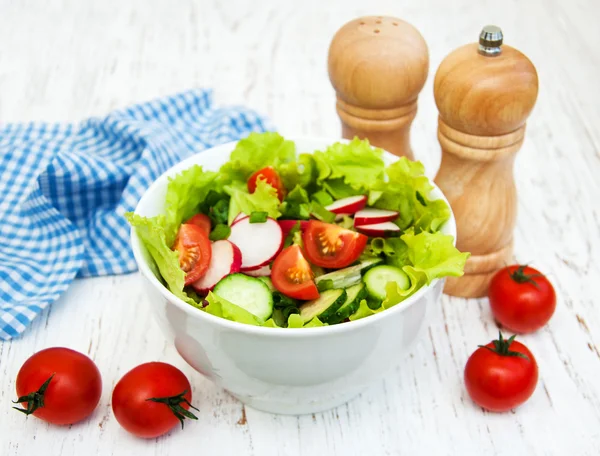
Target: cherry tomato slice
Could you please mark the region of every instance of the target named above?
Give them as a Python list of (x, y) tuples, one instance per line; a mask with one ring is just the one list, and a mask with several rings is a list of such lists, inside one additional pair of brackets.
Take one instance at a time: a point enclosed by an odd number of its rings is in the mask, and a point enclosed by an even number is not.
[(253, 194), (256, 189), (257, 185), (257, 180), (260, 179), (264, 180), (271, 186), (276, 189), (279, 200), (283, 201), (286, 191), (284, 186), (278, 174), (273, 167), (269, 166), (261, 169), (252, 174), (248, 180), (248, 191)]
[(296, 299), (305, 300), (315, 299), (319, 297), (319, 292), (313, 280), (314, 275), (309, 264), (304, 257), (299, 246), (295, 245), (291, 245), (282, 251), (276, 258), (272, 265), (271, 274), (271, 279), (274, 287), (279, 291), (285, 295)]
[(186, 223), (196, 225), (203, 229), (203, 230), (207, 235), (210, 234), (211, 228), (211, 221), (209, 217), (205, 214), (199, 213), (190, 218)]
[(362, 234), (335, 225), (313, 220), (311, 220), (303, 232), (304, 251), (309, 262), (315, 265), (327, 268), (335, 269), (345, 267), (356, 261), (363, 251), (368, 241), (368, 237)]
[(200, 279), (208, 269), (211, 259), (212, 249), (210, 241), (207, 234), (201, 227), (193, 224), (182, 224), (176, 238), (173, 249), (179, 252), (179, 261), (181, 269), (186, 272), (185, 285), (188, 285)]

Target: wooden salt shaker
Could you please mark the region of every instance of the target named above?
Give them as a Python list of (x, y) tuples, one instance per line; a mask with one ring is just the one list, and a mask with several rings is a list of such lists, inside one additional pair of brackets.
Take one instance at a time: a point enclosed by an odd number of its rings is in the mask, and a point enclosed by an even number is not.
[(486, 295), (489, 282), (497, 270), (512, 262), (513, 236), (517, 206), (516, 191), (513, 176), (513, 159), (524, 141), (525, 123), (536, 102), (538, 90), (538, 79), (535, 67), (525, 55), (510, 46), (502, 45), (502, 32), (497, 26), (486, 26), (481, 33), (479, 42), (460, 47), (446, 57), (437, 70), (434, 83), (434, 94), (439, 113), (438, 136), (442, 151), (442, 161), (435, 181), (445, 194), (451, 205), (457, 221), (457, 248), (471, 253), (462, 278), (448, 278), (445, 289), (446, 294), (464, 297), (481, 297)]
[(413, 157), (410, 145), (410, 128), (417, 111), (417, 98), (428, 76), (429, 59), (427, 45), (418, 30), (408, 23), (397, 18), (384, 16), (369, 16), (353, 20), (344, 25), (335, 35), (329, 48), (328, 65), (329, 76), (337, 96), (337, 112), (341, 120), (343, 137), (349, 139), (356, 137), (367, 138), (374, 145), (400, 156)]

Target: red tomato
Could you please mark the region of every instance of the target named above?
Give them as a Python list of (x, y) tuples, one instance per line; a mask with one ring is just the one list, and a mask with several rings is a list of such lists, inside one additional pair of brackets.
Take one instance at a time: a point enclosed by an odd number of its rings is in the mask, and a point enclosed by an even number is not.
[(295, 245), (291, 245), (279, 253), (272, 265), (271, 272), (271, 278), (273, 285), (277, 290), (285, 295), (296, 299), (305, 300), (315, 299), (319, 297), (319, 292), (313, 280), (314, 274), (309, 264), (305, 259), (299, 246)]
[(280, 201), (284, 201), (283, 200), (285, 196), (286, 190), (278, 174), (274, 169), (275, 168), (269, 166), (261, 169), (252, 174), (248, 180), (248, 191), (253, 194), (256, 189), (257, 185), (257, 180), (260, 179), (264, 180), (270, 185), (277, 190), (277, 195)]
[(518, 333), (526, 333), (536, 331), (545, 325), (551, 319), (556, 307), (556, 296), (554, 288), (547, 278), (534, 268), (518, 265), (514, 265), (502, 269), (494, 275), (489, 287), (488, 294), (492, 312), (497, 321), (507, 328)]
[(526, 346), (514, 340), (515, 335), (505, 341), (500, 333), (499, 340), (495, 340), (477, 349), (470, 357), (465, 368), (464, 377), (467, 390), (473, 401), (485, 409), (496, 412), (508, 411), (524, 403), (534, 392), (538, 378), (538, 368), (535, 358)]
[(186, 223), (196, 225), (200, 227), (208, 236), (211, 231), (211, 220), (207, 215), (199, 213), (190, 218)]
[(185, 285), (188, 285), (200, 279), (206, 272), (210, 264), (212, 252), (211, 244), (207, 234), (204, 230), (197, 225), (191, 224), (181, 224), (173, 249), (179, 251), (179, 261), (181, 269), (186, 272)]
[(362, 234), (346, 229), (342, 228), (337, 225), (311, 220), (303, 232), (303, 236), (304, 250), (307, 258), (310, 263), (326, 268), (335, 269), (345, 267), (356, 261), (363, 251), (368, 241), (368, 237)]
[(92, 360), (79, 352), (67, 348), (55, 347), (40, 351), (31, 356), (23, 365), (19, 371), (16, 381), (16, 392), (19, 397), (17, 402), (23, 405), (24, 409), (14, 408), (28, 415), (31, 414), (50, 423), (62, 425), (75, 423), (89, 416), (95, 409), (101, 396), (102, 387), (101, 374)]
[(190, 383), (184, 374), (180, 370), (169, 364), (158, 362), (150, 362), (138, 366), (126, 373), (115, 386), (112, 397), (112, 406), (115, 417), (121, 426), (129, 432), (139, 437), (148, 438), (154, 438), (166, 433), (180, 422), (183, 429), (184, 418), (197, 419), (189, 410), (190, 407), (197, 409), (191, 405), (192, 396)]

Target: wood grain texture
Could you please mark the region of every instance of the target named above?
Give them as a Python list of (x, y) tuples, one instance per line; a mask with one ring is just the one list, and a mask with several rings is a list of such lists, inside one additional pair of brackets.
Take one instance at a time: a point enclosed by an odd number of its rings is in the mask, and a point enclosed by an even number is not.
[(337, 111), (342, 124), (342, 136), (350, 140), (356, 136), (369, 139), (372, 144), (385, 149), (397, 155), (413, 158), (410, 142), (410, 128), (417, 111), (417, 98), (425, 83), (429, 68), (429, 56), (427, 46), (421, 34), (413, 25), (396, 17), (384, 16), (362, 16), (346, 23), (333, 35), (328, 54), (328, 72), (337, 97)]
[(534, 65), (523, 53), (507, 45), (502, 46), (500, 54), (494, 56), (480, 55), (477, 43), (470, 43), (452, 51), (442, 62), (436, 72), (434, 80), (434, 97), (439, 111), (438, 136), (442, 152), (442, 159), (435, 181), (445, 194), (453, 210), (457, 225), (457, 248), (471, 253), (464, 276), (447, 280), (444, 292), (453, 296), (477, 298), (486, 296), (490, 280), (497, 271), (512, 261), (513, 234), (517, 212), (517, 197), (513, 174), (514, 158), (524, 142), (525, 123), (535, 104), (538, 93), (538, 77)]
[[(556, 314), (544, 330), (521, 338), (537, 357), (541, 379), (530, 401), (510, 414), (488, 414), (472, 404), (464, 389), (461, 372), (474, 347), (498, 335), (486, 300), (443, 298), (428, 316), (428, 325), (410, 351), (398, 359), (398, 367), (354, 401), (335, 410), (313, 416), (293, 417), (273, 416), (247, 409), (188, 367), (167, 343), (149, 314), (137, 275), (79, 280), (19, 339), (0, 345), (0, 454), (5, 455), (216, 455), (429, 455), (596, 456), (600, 447), (600, 319), (597, 302), (600, 295), (600, 106), (597, 1), (585, 0), (565, 3), (558, 0), (506, 1), (500, 9), (495, 1), (358, 1), (248, 2), (140, 0), (0, 1), (0, 121), (32, 120), (76, 120), (135, 102), (195, 86), (213, 86), (220, 103), (244, 103), (270, 115), (283, 134), (334, 136), (340, 135), (334, 92), (327, 75), (327, 48), (336, 29), (357, 16), (382, 14), (400, 17), (415, 25), (428, 41), (432, 74), (449, 51), (475, 38), (484, 23), (500, 24), (507, 39), (535, 62), (540, 78), (540, 95), (527, 127), (527, 135), (516, 160), (514, 177), (518, 191), (518, 216), (514, 233), (515, 257), (548, 273), (559, 295)], [(100, 367), (105, 381), (100, 405), (89, 420), (69, 428), (54, 428), (35, 419), (25, 419), (10, 409), (16, 373), (23, 361), (35, 351), (58, 344), (88, 353)], [(136, 364), (152, 360), (167, 361), (181, 368), (193, 383), (194, 402), (200, 409), (199, 420), (154, 441), (137, 440), (120, 429), (110, 410), (110, 395), (116, 380)], [(431, 76), (421, 93), (411, 137), (415, 157), (423, 161), (431, 178), (440, 164), (440, 147), (436, 137), (437, 112)]]

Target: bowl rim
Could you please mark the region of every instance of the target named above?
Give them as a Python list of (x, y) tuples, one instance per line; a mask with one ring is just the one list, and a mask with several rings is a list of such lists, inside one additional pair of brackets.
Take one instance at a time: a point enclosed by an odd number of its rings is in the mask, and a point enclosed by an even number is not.
[[(394, 314), (401, 313), (413, 306), (420, 298), (433, 289), (438, 282), (444, 279), (435, 279), (401, 303), (374, 315), (341, 324), (304, 328), (288, 328), (256, 326), (237, 322), (213, 315), (189, 304), (176, 296), (153, 274), (142, 253), (142, 242), (132, 226), (130, 232), (130, 241), (139, 273), (149, 281), (169, 303), (173, 304), (190, 316), (221, 327), (221, 329), (228, 329), (248, 334), (275, 337), (301, 338), (343, 333), (356, 330), (366, 326), (374, 325), (382, 319), (390, 317)], [(201, 151), (172, 166), (158, 177), (143, 194), (139, 200), (133, 212), (138, 213), (139, 208), (144, 205), (146, 200), (171, 176), (197, 164), (198, 156), (217, 149), (234, 148), (238, 141), (231, 141)], [(453, 242), (456, 246), (456, 223), (452, 209), (447, 199), (439, 187), (430, 179), (433, 188), (432, 192), (445, 201), (450, 209), (450, 217), (444, 226), (454, 238)], [(349, 143), (348, 139), (313, 136), (294, 136), (285, 139), (295, 142), (302, 141), (329, 144), (340, 142)], [(395, 161), (400, 158), (383, 149), (384, 153), (384, 159)]]

